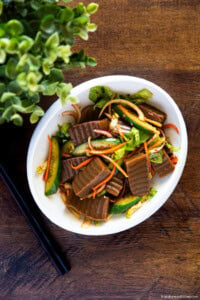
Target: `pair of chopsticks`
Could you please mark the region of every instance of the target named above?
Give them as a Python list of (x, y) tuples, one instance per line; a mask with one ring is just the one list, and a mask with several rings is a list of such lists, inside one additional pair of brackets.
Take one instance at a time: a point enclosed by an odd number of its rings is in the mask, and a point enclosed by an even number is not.
[(68, 272), (70, 269), (68, 262), (65, 261), (61, 253), (58, 249), (53, 240), (50, 236), (49, 234), (40, 220), (38, 215), (32, 210), (31, 209), (28, 203), (26, 202), (18, 191), (15, 185), (6, 171), (5, 167), (1, 164), (0, 165), (0, 175), (7, 186), (12, 195), (20, 209), (39, 241), (41, 245), (57, 271), (58, 275), (62, 275)]

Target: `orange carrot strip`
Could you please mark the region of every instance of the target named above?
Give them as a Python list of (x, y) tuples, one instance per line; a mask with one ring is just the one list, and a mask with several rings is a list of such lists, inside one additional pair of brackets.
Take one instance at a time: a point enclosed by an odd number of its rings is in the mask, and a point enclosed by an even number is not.
[(144, 146), (145, 152), (147, 156), (148, 163), (149, 167), (149, 170), (151, 170), (151, 164), (148, 152), (147, 143), (148, 142), (144, 142)]
[(173, 128), (177, 133), (178, 135), (179, 133), (179, 131), (177, 127), (176, 126), (176, 125), (169, 123), (170, 124), (165, 124), (163, 127), (163, 129), (169, 128)]
[(105, 185), (102, 185), (98, 190), (94, 191), (85, 197), (86, 198), (90, 198), (94, 196), (94, 192), (96, 192), (96, 194), (98, 194), (103, 191), (103, 190), (105, 187)]
[(106, 155), (103, 155), (101, 156), (111, 162), (114, 166), (116, 166), (117, 169), (127, 178), (128, 178), (128, 176), (126, 172), (120, 167), (121, 166), (117, 164), (113, 159)]
[(121, 148), (129, 141), (127, 141), (121, 144), (108, 149), (102, 150), (88, 150), (89, 153), (99, 155), (104, 154), (108, 154), (120, 149)]
[(82, 162), (76, 166), (73, 166), (72, 161), (71, 164), (72, 169), (75, 169), (76, 170), (88, 164), (93, 158), (92, 157)]
[(97, 189), (98, 188), (102, 186), (104, 184), (111, 180), (112, 176), (113, 177), (116, 170), (116, 166), (114, 166), (112, 171), (108, 177), (102, 181), (92, 189), (96, 191)]
[(92, 194), (92, 198), (95, 199), (97, 192), (97, 190), (95, 188)]
[(49, 151), (47, 165), (46, 171), (44, 177), (44, 181), (46, 181), (48, 177), (50, 164), (51, 156), (52, 148), (52, 144), (51, 139), (48, 135), (49, 147)]

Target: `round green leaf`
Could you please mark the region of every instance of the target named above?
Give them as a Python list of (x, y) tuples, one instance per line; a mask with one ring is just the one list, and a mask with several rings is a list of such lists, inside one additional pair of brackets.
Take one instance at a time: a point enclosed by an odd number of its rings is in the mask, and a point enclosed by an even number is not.
[(13, 113), (13, 109), (12, 106), (8, 106), (4, 111), (2, 115), (2, 118), (6, 120), (8, 122), (9, 122)]
[(40, 119), (38, 118), (44, 115), (44, 112), (42, 108), (38, 106), (36, 106), (33, 112), (30, 117), (30, 121), (33, 125), (35, 123)]
[(54, 32), (56, 28), (55, 21), (55, 16), (51, 14), (50, 15), (46, 15), (42, 18), (40, 27), (42, 31), (46, 32), (46, 33), (50, 34)]
[(87, 24), (87, 30), (90, 32), (95, 32), (96, 31), (98, 26), (94, 23), (91, 23)]
[(24, 36), (20, 38), (21, 41), (19, 45), (19, 50), (21, 53), (22, 54), (23, 54), (29, 51), (33, 45), (34, 42), (32, 38), (29, 38), (28, 36)]
[(6, 70), (5, 68), (6, 75), (8, 78), (13, 79), (16, 77), (17, 73), (16, 67), (17, 65), (17, 60), (11, 57), (10, 57), (6, 65)]
[(17, 113), (16, 113), (12, 115), (10, 119), (12, 122), (13, 120), (14, 125), (19, 126), (21, 126), (23, 123), (23, 118)]
[(22, 90), (17, 81), (15, 80), (11, 81), (10, 81), (8, 85), (8, 90), (11, 92), (17, 94), (15, 95), (20, 95), (22, 91)]
[(73, 104), (75, 104), (79, 102), (79, 98), (74, 96), (70, 96), (70, 95), (67, 97), (67, 101)]
[(6, 86), (3, 82), (0, 82), (0, 95), (2, 95), (2, 94), (5, 90)]
[(32, 92), (36, 92), (38, 87), (38, 84), (37, 84), (40, 80), (42, 76), (41, 75), (39, 72), (30, 72), (27, 76), (27, 81), (28, 89)]
[(9, 43), (9, 39), (7, 38), (0, 38), (0, 49), (6, 49), (8, 47)]
[(57, 32), (56, 32), (50, 36), (46, 42), (45, 45), (48, 50), (52, 49), (56, 49), (54, 48), (58, 47), (59, 43), (59, 36)]
[(27, 74), (24, 72), (20, 73), (17, 77), (17, 81), (20, 87), (23, 89), (27, 90)]
[(48, 80), (43, 81), (40, 85), (40, 89), (43, 95), (47, 96), (51, 96), (55, 94), (56, 92), (57, 87), (58, 83), (59, 82), (54, 82), (52, 83)]
[(71, 47), (68, 45), (64, 46), (59, 46), (58, 49), (58, 56), (61, 57), (63, 58), (61, 59), (63, 59), (65, 63), (69, 63), (70, 58), (69, 60), (69, 58), (72, 53), (71, 51)]
[(60, 97), (61, 102), (64, 106), (65, 102), (66, 104), (67, 98), (72, 88), (72, 84), (71, 83), (65, 84), (67, 83), (61, 83), (57, 86), (57, 90), (56, 92), (58, 97)]
[(90, 20), (89, 17), (82, 15), (84, 16), (79, 17), (74, 19), (73, 24), (78, 25), (83, 25), (87, 24)]
[(6, 52), (10, 54), (13, 54), (18, 53), (18, 40), (15, 38), (11, 38), (9, 41), (8, 46), (7, 44)]
[(0, 15), (2, 15), (3, 11), (3, 3), (4, 2), (0, 1)]
[(6, 52), (2, 49), (0, 49), (0, 62), (2, 65), (5, 61), (6, 59)]
[(45, 75), (49, 75), (51, 70), (52, 64), (48, 58), (47, 58), (43, 60), (42, 68)]
[(78, 37), (79, 36), (84, 40), (88, 40), (88, 33), (86, 29), (82, 28), (81, 28), (78, 34), (77, 32)]
[(7, 22), (6, 27), (6, 31), (12, 36), (18, 36), (22, 34), (24, 29), (22, 23), (20, 21), (16, 20), (9, 20), (11, 21)]
[(6, 34), (5, 28), (4, 24), (0, 24), (0, 38), (5, 36)]
[(48, 81), (51, 82), (63, 82), (64, 80), (64, 76), (62, 70), (56, 68), (52, 68), (54, 69), (51, 69), (50, 75), (48, 77)]
[(0, 99), (0, 102), (4, 103), (9, 100), (11, 100), (17, 95), (15, 93), (9, 92), (4, 92)]
[(74, 14), (73, 10), (69, 7), (68, 6), (64, 8), (61, 13), (60, 17), (60, 21), (63, 23), (67, 22), (73, 19), (74, 15)]
[(100, 6), (96, 3), (90, 3), (87, 7), (87, 11), (89, 14), (93, 14), (96, 13), (99, 7)]
[(86, 63), (88, 64), (86, 65), (92, 66), (96, 66), (97, 64), (97, 62), (95, 58), (91, 57), (87, 57)]

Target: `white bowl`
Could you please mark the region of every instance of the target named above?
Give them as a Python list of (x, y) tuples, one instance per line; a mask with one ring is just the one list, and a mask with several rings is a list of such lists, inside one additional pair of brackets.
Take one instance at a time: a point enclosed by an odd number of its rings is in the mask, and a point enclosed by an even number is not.
[(146, 88), (153, 92), (152, 104), (161, 109), (167, 113), (167, 118), (166, 123), (172, 123), (176, 125), (180, 132), (179, 136), (173, 129), (168, 129), (168, 135), (175, 146), (181, 146), (181, 150), (176, 154), (179, 159), (174, 172), (163, 178), (158, 178), (156, 175), (153, 181), (153, 185), (158, 191), (155, 197), (147, 202), (138, 210), (133, 214), (131, 219), (127, 219), (124, 214), (114, 216), (106, 223), (104, 223), (100, 226), (91, 226), (88, 228), (81, 228), (81, 221), (77, 219), (67, 210), (60, 197), (59, 193), (49, 197), (44, 196), (44, 183), (39, 176), (35, 174), (36, 167), (46, 159), (48, 152), (48, 143), (47, 136), (51, 135), (57, 131), (57, 124), (71, 120), (70, 117), (62, 117), (61, 114), (64, 110), (71, 109), (71, 103), (62, 107), (59, 99), (50, 107), (38, 124), (33, 135), (29, 146), (27, 160), (27, 173), (30, 190), (38, 206), (41, 210), (52, 222), (66, 230), (80, 234), (91, 235), (104, 235), (116, 233), (133, 227), (147, 219), (161, 207), (167, 200), (172, 193), (178, 183), (183, 171), (187, 154), (188, 141), (185, 123), (178, 107), (174, 101), (163, 89), (151, 82), (137, 77), (115, 75), (117, 76), (108, 76), (102, 77), (88, 81), (79, 85), (72, 90), (71, 95), (79, 97), (82, 108), (92, 102), (88, 99), (88, 94), (91, 87), (98, 85), (102, 85), (109, 86), (112, 90), (124, 93), (133, 93), (143, 88)]

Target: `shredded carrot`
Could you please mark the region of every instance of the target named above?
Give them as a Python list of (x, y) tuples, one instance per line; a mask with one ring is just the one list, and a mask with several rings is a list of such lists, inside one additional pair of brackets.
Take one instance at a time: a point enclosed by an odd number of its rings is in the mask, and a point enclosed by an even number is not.
[(95, 199), (97, 192), (97, 190), (95, 188), (92, 194), (92, 198)]
[(66, 158), (72, 157), (72, 155), (63, 153), (62, 154), (63, 157), (68, 157)]
[(149, 167), (149, 170), (151, 170), (151, 164), (148, 152), (147, 143), (148, 142), (144, 142), (144, 147), (147, 158)]
[(97, 155), (108, 154), (109, 154), (116, 151), (117, 150), (118, 150), (124, 146), (128, 141), (127, 141), (123, 143), (108, 149), (102, 150), (88, 150), (89, 153)]
[(117, 164), (113, 159), (106, 155), (102, 155), (102, 157), (109, 161), (115, 166), (116, 166), (116, 167), (124, 176), (128, 178), (128, 176), (126, 172), (120, 167), (121, 166)]
[(48, 177), (50, 164), (51, 156), (52, 148), (52, 144), (51, 139), (48, 135), (49, 147), (49, 151), (47, 165), (46, 171), (44, 175), (44, 181), (46, 181)]
[[(96, 189), (96, 194), (95, 197), (97, 195), (104, 190), (106, 184), (102, 185), (97, 191)], [(93, 192), (86, 196), (85, 198), (90, 198), (94, 196), (94, 190)]]
[(114, 166), (112, 171), (108, 177), (102, 181), (92, 189), (96, 191), (97, 189), (98, 188), (102, 186), (104, 184), (111, 180), (111, 179), (114, 175), (116, 170), (116, 166)]
[(93, 157), (90, 158), (82, 162), (76, 166), (73, 166), (72, 162), (71, 160), (71, 165), (72, 169), (76, 169), (75, 170), (79, 169), (84, 166), (88, 164), (93, 158)]
[(171, 160), (173, 164), (177, 164), (178, 160), (178, 158), (179, 157), (175, 156), (174, 157), (173, 156)]
[(177, 127), (176, 126), (176, 125), (169, 123), (170, 124), (165, 124), (163, 127), (163, 129), (169, 128), (173, 128), (177, 133), (178, 135), (179, 133), (179, 131)]

